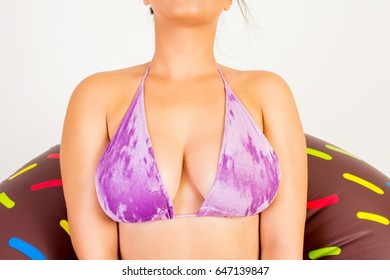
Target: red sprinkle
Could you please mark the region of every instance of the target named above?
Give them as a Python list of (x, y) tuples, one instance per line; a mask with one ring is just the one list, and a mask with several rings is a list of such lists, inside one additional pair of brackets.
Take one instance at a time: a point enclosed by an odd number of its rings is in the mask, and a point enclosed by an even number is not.
[(32, 185), (31, 188), (32, 191), (36, 191), (44, 188), (57, 187), (61, 187), (62, 185), (62, 180), (60, 179), (56, 180), (52, 180), (46, 181), (36, 184)]
[(60, 158), (60, 154), (50, 154), (46, 157), (49, 158), (59, 159)]
[(335, 194), (329, 196), (315, 200), (309, 201), (307, 204), (307, 208), (310, 210), (321, 209), (339, 202), (339, 197)]

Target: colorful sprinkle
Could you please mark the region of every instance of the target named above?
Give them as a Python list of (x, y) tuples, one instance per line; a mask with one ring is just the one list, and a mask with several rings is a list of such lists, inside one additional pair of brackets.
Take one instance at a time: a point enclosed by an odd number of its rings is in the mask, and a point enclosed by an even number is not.
[(8, 178), (8, 180), (11, 180), (20, 175), (32, 169), (37, 166), (37, 163), (33, 163), (35, 164), (32, 164), (29, 166), (21, 170), (15, 174)]
[(67, 221), (66, 220), (62, 220), (60, 221), (60, 225), (68, 234), (69, 235), (70, 235), (69, 226)]
[(10, 209), (14, 207), (15, 206), (15, 202), (8, 197), (6, 193), (2, 192), (1, 194), (0, 192), (0, 203), (4, 205), (6, 208)]
[(52, 180), (46, 181), (36, 184), (32, 185), (31, 188), (32, 191), (36, 191), (44, 188), (57, 187), (62, 186), (62, 180), (60, 179), (56, 180)]
[(46, 260), (46, 257), (36, 248), (30, 244), (16, 237), (12, 237), (8, 242), (8, 245), (13, 248), (19, 251), (28, 257), (33, 260)]
[(346, 179), (361, 185), (373, 191), (378, 194), (384, 194), (384, 191), (377, 186), (372, 183), (365, 180), (357, 176), (353, 175), (349, 173), (344, 173), (343, 176)]
[(325, 147), (333, 151), (334, 151), (350, 156), (356, 159), (360, 160), (362, 160), (351, 153), (339, 148), (329, 144), (326, 144)]
[(368, 220), (375, 222), (380, 223), (384, 225), (389, 225), (390, 221), (385, 217), (377, 214), (365, 212), (359, 212), (358, 211), (357, 216), (359, 219)]
[(48, 158), (59, 159), (60, 158), (60, 154), (50, 154), (46, 157)]
[(338, 202), (339, 202), (339, 197), (336, 195), (331, 195), (329, 196), (315, 200), (309, 201), (307, 204), (307, 208), (311, 210), (319, 209), (324, 208), (328, 206), (332, 205)]
[(305, 149), (307, 150), (307, 154), (310, 155), (315, 156), (321, 158), (325, 160), (331, 160), (332, 158), (332, 156), (321, 151), (315, 149), (309, 148)]
[(314, 250), (309, 252), (309, 258), (313, 260), (328, 256), (340, 255), (341, 253), (341, 248), (336, 246), (329, 246), (331, 247), (326, 247)]
[(386, 182), (387, 186), (390, 187), (390, 182)]

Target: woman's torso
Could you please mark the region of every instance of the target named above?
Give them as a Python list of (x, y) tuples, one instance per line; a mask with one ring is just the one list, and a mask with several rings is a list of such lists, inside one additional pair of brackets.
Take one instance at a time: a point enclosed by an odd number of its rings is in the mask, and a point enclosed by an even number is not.
[[(191, 81), (162, 81), (149, 74), (145, 86), (145, 111), (149, 135), (153, 146), (154, 158), (166, 191), (171, 201), (176, 215), (192, 213), (196, 213), (202, 205), (216, 177), (221, 146), (225, 113), (225, 91), (221, 77), (216, 71), (214, 74)], [(121, 257), (127, 259), (259, 259), (259, 215), (245, 217), (182, 217), (174, 219), (139, 223), (118, 223)], [(147, 64), (110, 72), (110, 78), (115, 81), (115, 86), (107, 99), (107, 122), (108, 138), (113, 139), (136, 93)], [(262, 131), (262, 117), (260, 95), (250, 92), (250, 72), (241, 71), (219, 66), (233, 91), (248, 111), (258, 127)]]

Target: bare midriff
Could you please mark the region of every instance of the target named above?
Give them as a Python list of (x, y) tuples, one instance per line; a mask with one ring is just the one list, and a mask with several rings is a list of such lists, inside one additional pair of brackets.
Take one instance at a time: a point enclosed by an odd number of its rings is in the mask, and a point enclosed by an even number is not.
[(121, 259), (135, 259), (142, 260), (153, 259), (170, 260), (174, 259), (197, 260), (208, 260), (206, 259), (222, 260), (235, 259), (254, 260), (259, 259), (259, 215), (245, 217), (235, 217), (231, 218), (223, 217), (194, 217), (184, 216), (169, 220), (154, 221), (135, 224), (119, 224), (119, 236)]

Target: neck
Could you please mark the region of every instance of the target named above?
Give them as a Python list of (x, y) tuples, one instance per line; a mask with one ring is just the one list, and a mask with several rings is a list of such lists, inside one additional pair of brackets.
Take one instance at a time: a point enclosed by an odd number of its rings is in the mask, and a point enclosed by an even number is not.
[(155, 19), (155, 51), (151, 63), (151, 68), (153, 72), (164, 79), (179, 80), (193, 79), (202, 76), (215, 74), (216, 68), (216, 60), (214, 56), (214, 44), (216, 32), (217, 22), (210, 22), (195, 26), (183, 25), (173, 22), (169, 22)]

